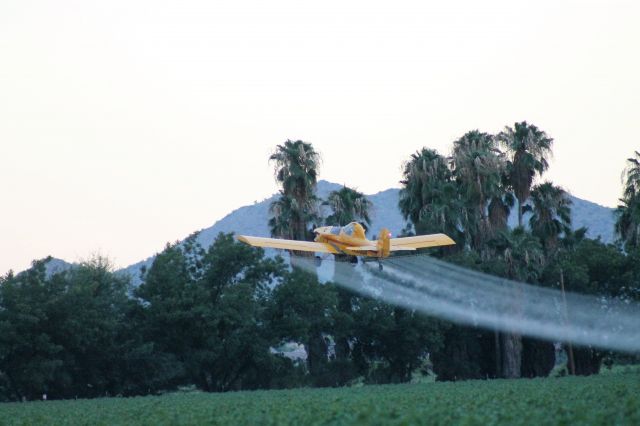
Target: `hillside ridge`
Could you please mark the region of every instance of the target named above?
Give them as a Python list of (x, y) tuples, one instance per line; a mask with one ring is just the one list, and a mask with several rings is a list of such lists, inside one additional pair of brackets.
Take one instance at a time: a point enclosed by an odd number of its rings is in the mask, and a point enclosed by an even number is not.
[[(237, 208), (210, 226), (199, 231), (197, 241), (205, 248), (209, 247), (220, 232), (227, 233), (231, 232), (242, 234), (266, 237), (270, 236), (268, 225), (269, 207), (277, 198), (280, 194), (276, 193), (260, 202)], [(588, 228), (587, 234), (591, 239), (600, 237), (603, 242), (610, 243), (614, 241), (614, 220), (613, 209), (569, 195), (572, 201), (572, 219), (574, 230), (584, 226)], [(398, 207), (399, 188), (390, 188), (373, 194), (366, 194), (373, 206), (372, 216), (372, 236), (380, 228), (387, 227), (394, 235), (398, 235), (406, 225)], [(135, 284), (140, 284), (140, 268), (144, 267), (149, 268), (153, 262), (155, 254), (145, 259), (117, 271), (129, 274)], [(330, 192), (342, 188), (342, 185), (320, 179), (317, 186), (317, 196), (325, 200)], [(513, 226), (517, 223), (517, 216), (514, 208), (508, 222)]]

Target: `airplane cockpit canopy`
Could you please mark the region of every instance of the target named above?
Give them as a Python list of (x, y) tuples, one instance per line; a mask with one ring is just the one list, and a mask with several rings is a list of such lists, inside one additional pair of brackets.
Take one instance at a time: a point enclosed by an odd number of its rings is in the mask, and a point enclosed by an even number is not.
[(339, 235), (342, 229), (341, 227), (337, 226), (332, 226), (330, 229), (330, 233), (334, 235)]
[(364, 229), (360, 223), (356, 222), (352, 222), (342, 228), (342, 232), (344, 236), (345, 235), (352, 237), (364, 238)]
[(355, 227), (354, 228), (354, 223), (352, 222), (342, 228), (343, 235), (344, 234), (348, 236), (353, 236), (354, 231)]

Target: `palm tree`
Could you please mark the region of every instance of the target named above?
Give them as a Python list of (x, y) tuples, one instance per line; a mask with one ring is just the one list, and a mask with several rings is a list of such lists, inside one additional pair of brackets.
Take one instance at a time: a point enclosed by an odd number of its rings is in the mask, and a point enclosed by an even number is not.
[(414, 227), (417, 233), (443, 232), (460, 242), (463, 219), (463, 210), (455, 181), (445, 158), (432, 149), (424, 148), (412, 155), (410, 160), (404, 164), (402, 186), (399, 196), (399, 206), (405, 220), (409, 221)]
[(465, 231), (476, 249), (480, 249), (490, 232), (491, 227), (488, 208), (489, 200), (494, 200), (502, 197), (501, 179), (505, 165), (502, 153), (498, 150), (492, 135), (475, 130), (467, 133), (455, 142), (451, 161), (453, 172), (458, 183), (462, 197), (469, 206), (469, 213), (465, 216), (469, 219), (465, 226)]
[(627, 159), (627, 166), (622, 174), (624, 183), (623, 196), (620, 200), (621, 204), (616, 208), (616, 218), (615, 229), (617, 234), (628, 250), (631, 250), (640, 247), (640, 152), (634, 151), (634, 157)]
[[(370, 213), (372, 208), (372, 204), (363, 193), (348, 187), (344, 186), (340, 190), (332, 191), (323, 205), (330, 207), (333, 213), (324, 220), (327, 225), (343, 225), (355, 221), (361, 222), (368, 229), (371, 225)], [(337, 309), (341, 316), (339, 331), (333, 336), (335, 340), (335, 352), (336, 360), (344, 363), (349, 359), (351, 348), (349, 343), (353, 325), (352, 315), (355, 294), (351, 291), (337, 287), (336, 291), (337, 297)], [(335, 259), (340, 260), (334, 264), (334, 276), (340, 276), (344, 279), (352, 279), (354, 283), (358, 281), (354, 268), (346, 261), (349, 256), (336, 254)]]
[(542, 248), (538, 239), (533, 236), (523, 228), (518, 227), (514, 229), (502, 232), (498, 238), (493, 240), (492, 244), (504, 261), (507, 268), (506, 273), (508, 278), (514, 280), (521, 282), (531, 282), (536, 280), (540, 275), (543, 258)]
[[(311, 235), (309, 224), (318, 220), (317, 209), (318, 199), (315, 194), (320, 157), (311, 144), (299, 140), (295, 141), (287, 140), (284, 144), (278, 145), (269, 160), (274, 163), (275, 178), (282, 186), (279, 198), (270, 205), (271, 218), (269, 224), (272, 236), (302, 240), (309, 239)], [(327, 349), (323, 334), (319, 328), (310, 332), (307, 343), (308, 355), (307, 360), (309, 369), (314, 375), (326, 363), (327, 355)], [(295, 270), (299, 257), (309, 257), (312, 253), (298, 252), (292, 252), (291, 263)], [(317, 277), (313, 277), (313, 281), (317, 282)]]
[(532, 215), (529, 222), (532, 234), (540, 239), (548, 255), (552, 254), (557, 246), (560, 235), (563, 234), (567, 235), (571, 229), (571, 200), (563, 189), (548, 182), (533, 187), (531, 194), (532, 206), (527, 206), (526, 211), (531, 211)]
[(628, 198), (634, 197), (640, 195), (640, 152), (636, 151), (634, 153), (634, 157), (627, 159), (627, 166), (623, 173), (623, 179), (625, 186), (624, 192), (624, 196)]
[[(538, 239), (519, 227), (511, 231), (507, 230), (501, 233), (496, 239), (492, 240), (492, 245), (506, 266), (506, 276), (511, 279), (522, 282), (532, 281), (538, 278), (542, 269), (543, 259), (542, 250)], [(504, 378), (517, 378), (521, 376), (522, 345), (522, 336), (514, 331), (501, 334), (501, 370)], [(512, 286), (513, 301), (512, 306), (514, 317), (520, 314), (523, 302), (522, 288), (518, 286)]]
[(349, 187), (344, 186), (340, 190), (331, 192), (328, 196), (327, 200), (323, 202), (323, 205), (330, 207), (333, 213), (324, 220), (327, 225), (343, 225), (355, 221), (362, 222), (365, 226), (365, 228), (369, 228), (371, 224), (370, 213), (372, 204), (364, 194)]
[(545, 132), (524, 121), (515, 124), (513, 128), (506, 126), (504, 130), (496, 136), (497, 141), (507, 150), (510, 160), (507, 164), (507, 174), (512, 188), (518, 201), (518, 225), (523, 227), (523, 208), (530, 195), (531, 189), (535, 175), (540, 175), (549, 168), (547, 159), (551, 154), (553, 139), (547, 136)]
[(281, 238), (292, 239), (296, 237), (293, 234), (293, 229), (291, 226), (292, 212), (292, 208), (291, 206), (293, 199), (286, 196), (280, 190), (280, 194), (279, 198), (272, 202), (269, 208), (269, 212), (271, 216), (268, 222), (272, 236)]
[(272, 235), (297, 239), (307, 239), (310, 235), (308, 228), (309, 223), (316, 218), (316, 210), (317, 198), (315, 194), (320, 157), (311, 144), (299, 140), (295, 141), (288, 140), (282, 145), (277, 145), (275, 152), (269, 158), (275, 165), (275, 178), (282, 186), (280, 199), (271, 204), (271, 212), (273, 216), (270, 222)]
[(508, 227), (508, 221), (511, 210), (515, 203), (515, 199), (512, 193), (508, 191), (505, 185), (501, 185), (497, 195), (491, 198), (488, 208), (490, 230), (490, 234), (493, 238), (499, 232), (506, 230)]
[(627, 251), (640, 247), (640, 197), (637, 196), (632, 199), (620, 199), (621, 204), (618, 205), (615, 211), (616, 219), (615, 230), (621, 241), (624, 244)]

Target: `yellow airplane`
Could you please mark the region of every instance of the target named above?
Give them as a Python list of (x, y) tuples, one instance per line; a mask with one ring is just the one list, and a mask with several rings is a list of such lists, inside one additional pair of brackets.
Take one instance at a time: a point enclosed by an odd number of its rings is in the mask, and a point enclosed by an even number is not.
[(365, 235), (365, 231), (362, 225), (356, 222), (352, 222), (343, 227), (333, 226), (326, 226), (313, 229), (316, 236), (314, 242), (271, 238), (256, 237), (239, 235), (237, 239), (247, 244), (258, 247), (264, 247), (289, 250), (321, 253), (342, 254), (353, 256), (361, 256), (382, 259), (388, 257), (391, 252), (400, 251), (413, 251), (420, 248), (452, 245), (456, 243), (445, 234), (437, 234), (398, 238), (391, 238), (391, 234), (388, 229), (382, 229), (377, 240), (368, 240)]

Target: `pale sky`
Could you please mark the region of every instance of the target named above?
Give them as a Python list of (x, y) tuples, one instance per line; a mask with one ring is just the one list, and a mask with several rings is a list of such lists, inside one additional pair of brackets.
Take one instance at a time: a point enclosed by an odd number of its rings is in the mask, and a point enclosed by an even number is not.
[(278, 190), (267, 158), (276, 145), (292, 138), (311, 142), (324, 158), (319, 177), (372, 193), (399, 185), (401, 164), (424, 145), (448, 155), (452, 141), (473, 128), (495, 133), (517, 121), (528, 120), (555, 138), (555, 157), (547, 177), (577, 196), (612, 207), (621, 193), (620, 175), (627, 157), (640, 148), (640, 2), (636, 1), (371, 1), (130, 1), (46, 1), (2, 0), (0, 12), (0, 272), (25, 269), (33, 259), (51, 255), (75, 262), (98, 252), (111, 258), (118, 267), (128, 266), (162, 249), (164, 244), (208, 226), (238, 207), (262, 200)]

